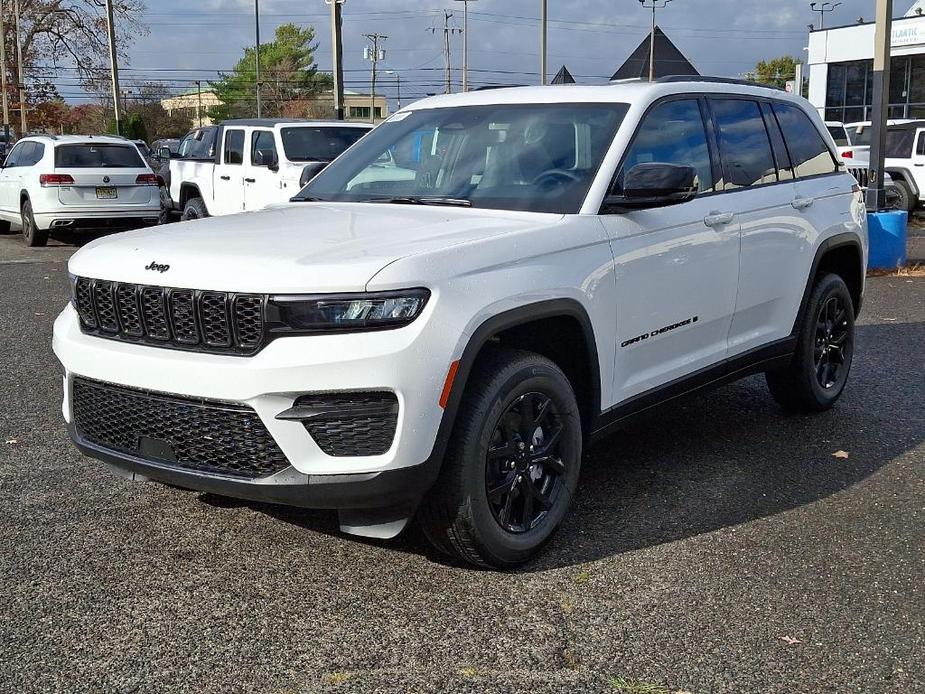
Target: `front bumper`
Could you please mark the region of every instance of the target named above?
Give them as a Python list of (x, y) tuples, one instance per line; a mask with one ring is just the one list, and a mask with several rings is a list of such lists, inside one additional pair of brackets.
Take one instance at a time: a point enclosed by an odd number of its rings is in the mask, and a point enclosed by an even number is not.
[[(349, 475), (372, 474), (418, 466), (432, 457), (444, 411), (438, 405), (449, 358), (433, 362), (421, 357), (431, 351), (421, 346), (426, 316), (404, 329), (383, 332), (282, 338), (273, 341), (253, 357), (187, 352), (104, 339), (82, 333), (76, 312), (70, 304), (55, 321), (53, 350), (65, 368), (63, 411), (65, 422), (73, 424), (72, 391), (76, 376), (131, 388), (190, 398), (239, 404), (254, 411), (295, 472), (304, 475)], [(391, 447), (384, 454), (363, 456), (328, 456), (300, 422), (277, 418), (305, 394), (346, 392), (391, 391), (398, 400), (398, 415)]]
[(274, 475), (254, 480), (246, 480), (185, 470), (181, 468), (161, 464), (97, 446), (83, 439), (74, 424), (68, 424), (68, 432), (73, 442), (84, 455), (103, 461), (125, 476), (137, 481), (152, 480), (193, 490), (252, 501), (318, 509), (371, 509), (392, 508), (401, 509), (400, 517), (411, 511), (437, 478), (440, 463), (433, 458), (416, 466), (374, 473), (337, 475), (312, 475), (301, 473), (291, 467)]

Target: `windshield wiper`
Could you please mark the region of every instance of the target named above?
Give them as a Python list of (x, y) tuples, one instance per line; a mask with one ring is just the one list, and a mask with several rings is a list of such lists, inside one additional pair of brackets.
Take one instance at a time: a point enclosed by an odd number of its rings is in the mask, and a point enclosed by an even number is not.
[(372, 203), (381, 203), (402, 204), (446, 206), (467, 207), (472, 207), (471, 200), (445, 197), (407, 196), (400, 196), (402, 197), (380, 198), (373, 198), (362, 201)]
[(328, 200), (321, 198), (309, 196), (299, 197), (301, 196), (296, 196), (292, 198), (291, 197), (290, 202), (328, 202)]

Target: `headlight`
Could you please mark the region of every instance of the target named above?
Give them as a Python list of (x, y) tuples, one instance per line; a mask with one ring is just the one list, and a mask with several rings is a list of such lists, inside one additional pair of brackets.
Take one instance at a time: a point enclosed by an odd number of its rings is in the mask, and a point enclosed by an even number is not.
[(411, 323), (420, 315), (430, 295), (427, 289), (410, 289), (401, 291), (359, 294), (309, 296), (273, 296), (268, 300), (267, 319), (271, 334), (306, 334), (322, 332), (356, 332), (399, 328)]

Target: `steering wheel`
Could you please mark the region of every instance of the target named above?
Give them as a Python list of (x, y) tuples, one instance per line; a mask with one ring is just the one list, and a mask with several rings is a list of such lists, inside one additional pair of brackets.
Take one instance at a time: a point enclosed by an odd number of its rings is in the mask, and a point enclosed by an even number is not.
[(580, 178), (575, 174), (569, 171), (562, 169), (549, 169), (536, 176), (531, 183), (533, 185), (538, 185), (547, 180), (551, 183), (579, 182)]

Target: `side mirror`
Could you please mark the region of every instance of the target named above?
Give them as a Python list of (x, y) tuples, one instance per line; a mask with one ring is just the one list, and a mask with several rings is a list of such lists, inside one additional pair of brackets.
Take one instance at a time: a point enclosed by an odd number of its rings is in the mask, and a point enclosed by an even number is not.
[(638, 164), (630, 169), (623, 177), (622, 194), (607, 196), (604, 201), (604, 207), (627, 209), (639, 209), (659, 207), (682, 203), (693, 199), (698, 193), (697, 170), (690, 166), (655, 162)]
[(280, 167), (279, 164), (279, 159), (278, 155), (275, 150), (269, 153), (269, 160), (267, 164), (267, 167), (270, 171), (275, 173), (279, 171)]
[(328, 166), (329, 162), (317, 161), (319, 162), (310, 162), (304, 166), (300, 178), (300, 187), (303, 187), (314, 178), (323, 170)]
[(157, 157), (163, 161), (167, 161), (173, 158), (175, 158), (168, 147), (161, 147), (158, 151)]

